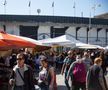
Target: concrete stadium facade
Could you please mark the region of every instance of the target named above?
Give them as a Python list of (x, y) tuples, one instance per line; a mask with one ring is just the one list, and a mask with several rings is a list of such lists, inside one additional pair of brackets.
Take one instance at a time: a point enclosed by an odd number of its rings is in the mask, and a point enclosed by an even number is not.
[(82, 42), (86, 43), (95, 44), (103, 46), (106, 46), (108, 43), (108, 19), (85, 18), (81, 17), (75, 17), (57, 16), (46, 16), (36, 15), (38, 16), (30, 15), (0, 15), (0, 28), (8, 33), (18, 35), (29, 37), (37, 40), (42, 39), (48, 38), (50, 37), (52, 38), (66, 34), (70, 35), (71, 36)]

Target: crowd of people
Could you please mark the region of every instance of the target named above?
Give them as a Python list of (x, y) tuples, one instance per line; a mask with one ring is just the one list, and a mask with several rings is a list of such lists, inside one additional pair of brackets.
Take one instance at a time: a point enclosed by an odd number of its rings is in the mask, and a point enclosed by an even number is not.
[[(106, 69), (108, 66), (108, 51), (100, 50), (98, 49), (94, 51), (92, 50), (91, 52), (90, 50), (78, 52), (70, 51), (68, 52), (68, 56), (65, 58), (61, 73), (63, 74), (64, 71), (65, 75), (65, 83), (66, 85), (68, 90), (81, 90), (79, 89), (84, 90), (107, 90), (108, 88), (107, 89), (107, 84), (105, 78), (105, 74), (107, 73)], [(69, 86), (69, 77), (71, 80), (71, 86)], [(64, 68), (65, 65), (65, 70)]]
[[(57, 71), (61, 72), (62, 77), (64, 78), (64, 82), (67, 88), (67, 90), (108, 90), (107, 84), (106, 82), (105, 75), (107, 74), (108, 62), (108, 50), (101, 50), (97, 49), (93, 50), (71, 50), (59, 53), (54, 51), (49, 51), (45, 52), (37, 53), (34, 55), (32, 55), (26, 48), (25, 50), (21, 50), (17, 53), (13, 53), (10, 57), (9, 55), (5, 60), (0, 59), (0, 63), (3, 63), (8, 66), (11, 70), (10, 78), (8, 80), (10, 89), (15, 90), (35, 90), (35, 84), (39, 86), (40, 90), (58, 90), (57, 87), (57, 83), (56, 79)], [(71, 84), (69, 84), (69, 79), (71, 80)]]

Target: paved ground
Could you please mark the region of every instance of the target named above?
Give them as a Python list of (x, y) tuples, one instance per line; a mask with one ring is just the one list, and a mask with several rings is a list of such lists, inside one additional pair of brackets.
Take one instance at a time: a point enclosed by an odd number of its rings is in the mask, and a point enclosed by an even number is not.
[[(63, 76), (59, 73), (57, 73), (57, 82), (58, 90), (67, 90), (64, 82), (64, 76)], [(106, 77), (107, 84), (108, 86), (108, 74), (104, 77)], [(35, 90), (40, 90), (38, 89), (37, 89)], [(38, 88), (37, 86), (36, 88)]]
[(106, 76), (105, 75), (107, 84), (108, 87), (108, 72)]
[[(58, 90), (67, 90), (64, 82), (64, 76), (62, 76), (59, 72), (57, 75), (57, 80)], [(107, 84), (108, 87), (108, 72), (107, 75), (105, 76)], [(69, 84), (70, 84), (70, 83), (69, 82)]]
[[(57, 80), (58, 90), (67, 90), (64, 82), (64, 76), (60, 75), (62, 74), (57, 74)], [(108, 87), (108, 72), (106, 76), (105, 76), (107, 84)]]
[(66, 90), (66, 87), (64, 81), (64, 76), (63, 76), (60, 74), (58, 74), (57, 77), (57, 82), (58, 90)]
[[(64, 82), (64, 76), (62, 76), (58, 71), (57, 76), (57, 86), (58, 90), (67, 90)], [(36, 86), (36, 90), (39, 90), (39, 88), (40, 87)]]

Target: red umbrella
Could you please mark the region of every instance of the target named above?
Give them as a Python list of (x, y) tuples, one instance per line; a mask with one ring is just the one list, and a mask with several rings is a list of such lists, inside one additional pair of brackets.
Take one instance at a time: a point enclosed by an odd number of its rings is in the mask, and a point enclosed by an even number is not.
[(12, 35), (10, 34), (5, 33), (7, 32), (1, 31), (0, 34), (0, 50), (1, 48), (4, 49), (2, 48), (6, 49), (17, 48), (28, 48), (26, 47), (34, 48), (36, 45), (33, 43), (25, 40)]

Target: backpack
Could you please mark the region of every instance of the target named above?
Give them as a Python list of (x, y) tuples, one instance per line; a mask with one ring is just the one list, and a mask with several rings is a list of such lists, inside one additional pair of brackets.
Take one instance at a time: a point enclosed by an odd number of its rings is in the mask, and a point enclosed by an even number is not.
[(73, 74), (73, 80), (79, 82), (85, 82), (86, 80), (86, 69), (84, 63), (75, 63), (72, 74)]

